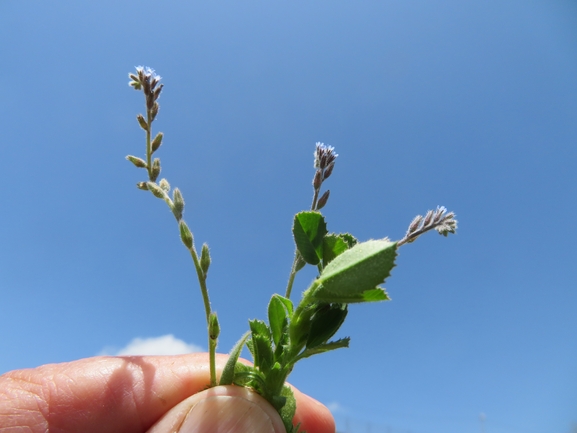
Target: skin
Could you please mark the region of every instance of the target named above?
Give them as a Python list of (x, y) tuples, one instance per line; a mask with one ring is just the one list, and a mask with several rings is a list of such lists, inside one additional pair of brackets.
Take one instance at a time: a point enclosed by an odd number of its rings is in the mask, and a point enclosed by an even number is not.
[[(110, 433), (145, 433), (170, 410), (192, 396), (205, 390), (209, 381), (208, 354), (195, 353), (190, 355), (167, 356), (95, 357), (66, 363), (45, 365), (37, 368), (13, 371), (0, 376), (0, 433)], [(334, 420), (327, 407), (292, 387), (297, 401), (297, 411), (294, 422), (301, 422), (301, 428), (309, 433), (335, 433)], [(220, 373), (227, 359), (226, 355), (217, 355), (217, 369)]]

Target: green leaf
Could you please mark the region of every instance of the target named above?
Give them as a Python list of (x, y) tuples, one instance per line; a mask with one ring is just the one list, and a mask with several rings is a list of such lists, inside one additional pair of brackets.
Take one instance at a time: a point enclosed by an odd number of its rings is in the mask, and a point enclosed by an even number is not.
[(253, 361), (256, 357), (255, 355), (254, 346), (252, 340), (250, 340), (250, 339), (246, 341), (247, 348), (248, 348), (253, 358)]
[(249, 322), (252, 334), (252, 342), (254, 353), (254, 361), (255, 367), (257, 367), (266, 375), (273, 365), (274, 361), (270, 329), (268, 327), (264, 322), (257, 320), (251, 320)]
[(344, 321), (347, 315), (347, 308), (346, 304), (321, 304), (312, 318), (311, 328), (310, 329), (306, 344), (306, 349), (315, 347), (325, 343), (336, 333)]
[(288, 323), (288, 314), (286, 310), (285, 306), (282, 301), (278, 297), (278, 295), (273, 295), (269, 303), (268, 307), (268, 311), (269, 325), (272, 332), (272, 337), (275, 345), (278, 345), (281, 339), (283, 333)]
[[(267, 389), (273, 393), (273, 395), (281, 390), (283, 385), (286, 378), (286, 372), (282, 368), (281, 364), (279, 362), (275, 362), (275, 363), (266, 376), (265, 380), (267, 385)], [(280, 409), (281, 405), (276, 409)]]
[(375, 302), (391, 300), (390, 299), (384, 289), (378, 287), (373, 289), (367, 290), (365, 292), (353, 294), (336, 294), (325, 289), (322, 286), (314, 292), (314, 298), (320, 301), (331, 303), (344, 303), (348, 304), (353, 303)]
[(319, 264), (323, 254), (323, 239), (327, 232), (326, 225), (324, 218), (319, 212), (306, 211), (308, 212), (301, 212), (295, 215), (293, 226), (293, 234), (296, 246), (303, 259), (308, 263), (314, 265)]
[(335, 234), (329, 234), (324, 237), (323, 242), (323, 267), (326, 267), (332, 260), (345, 251), (350, 248), (347, 244), (342, 238)]
[(309, 349), (304, 350), (295, 360), (294, 363), (302, 359), (312, 356), (316, 354), (322, 353), (334, 350), (341, 348), (348, 348), (350, 339), (349, 336), (345, 338), (341, 339), (314, 347)]
[(265, 322), (257, 319), (252, 319), (254, 320), (249, 320), (249, 324), (251, 331), (253, 335), (261, 335), (265, 336), (270, 340), (271, 336), (271, 332), (270, 329)]
[[(348, 297), (357, 298), (361, 294), (369, 290), (373, 290), (389, 276), (396, 257), (396, 243), (384, 240), (370, 240), (356, 245), (339, 255), (325, 267), (316, 282), (323, 286), (316, 291), (329, 292), (340, 297)], [(311, 295), (318, 299), (315, 292)]]
[(292, 317), (294, 308), (291, 300), (278, 294), (273, 295), (282, 302), (286, 309), (288, 314), (288, 318), (291, 319)]
[(262, 335), (253, 335), (252, 340), (255, 350), (255, 365), (266, 375), (270, 370), (273, 365), (274, 360), (272, 347), (271, 345), (271, 341)]
[(250, 334), (248, 330), (235, 345), (231, 351), (228, 359), (220, 378), (219, 385), (231, 385), (234, 380), (234, 376), (237, 362), (243, 347), (246, 341)]
[(296, 400), (290, 386), (284, 385), (281, 392), (282, 397), (286, 398), (285, 403), (279, 411), (278, 411), (280, 415), (284, 425), (287, 432), (293, 432), (298, 431), (294, 429), (292, 420), (293, 420), (296, 410)]
[(338, 235), (338, 236), (346, 242), (349, 248), (351, 248), (358, 243), (358, 240), (352, 235), (348, 233), (342, 233)]

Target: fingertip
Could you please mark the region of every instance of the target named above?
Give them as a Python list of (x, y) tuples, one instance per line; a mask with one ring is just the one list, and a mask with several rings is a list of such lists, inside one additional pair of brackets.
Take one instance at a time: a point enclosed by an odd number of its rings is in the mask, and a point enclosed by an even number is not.
[(294, 424), (301, 423), (301, 430), (305, 431), (308, 433), (335, 433), (336, 429), (334, 418), (328, 408), (317, 400), (301, 392), (297, 388), (293, 387), (292, 388), (295, 398), (297, 401), (297, 406), (294, 420)]

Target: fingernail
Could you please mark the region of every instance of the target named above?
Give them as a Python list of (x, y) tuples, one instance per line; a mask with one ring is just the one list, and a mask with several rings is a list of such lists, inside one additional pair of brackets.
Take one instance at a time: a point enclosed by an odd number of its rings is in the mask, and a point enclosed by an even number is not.
[(277, 433), (272, 419), (258, 404), (243, 397), (222, 395), (211, 396), (197, 403), (188, 414), (180, 428), (179, 433), (206, 433), (210, 432), (227, 433), (242, 433), (246, 432), (263, 433)]

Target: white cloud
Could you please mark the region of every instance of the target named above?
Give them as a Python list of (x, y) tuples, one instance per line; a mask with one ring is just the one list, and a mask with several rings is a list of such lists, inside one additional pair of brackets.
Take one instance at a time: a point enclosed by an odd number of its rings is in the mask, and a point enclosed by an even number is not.
[(339, 413), (346, 412), (346, 410), (340, 403), (336, 402), (331, 402), (326, 404), (327, 408), (333, 413)]
[(141, 338), (135, 338), (126, 346), (119, 350), (109, 348), (105, 348), (99, 355), (111, 355), (109, 354), (124, 356), (147, 355), (176, 355), (197, 352), (202, 352), (206, 350), (194, 344), (189, 344), (175, 337), (171, 334), (159, 337)]

